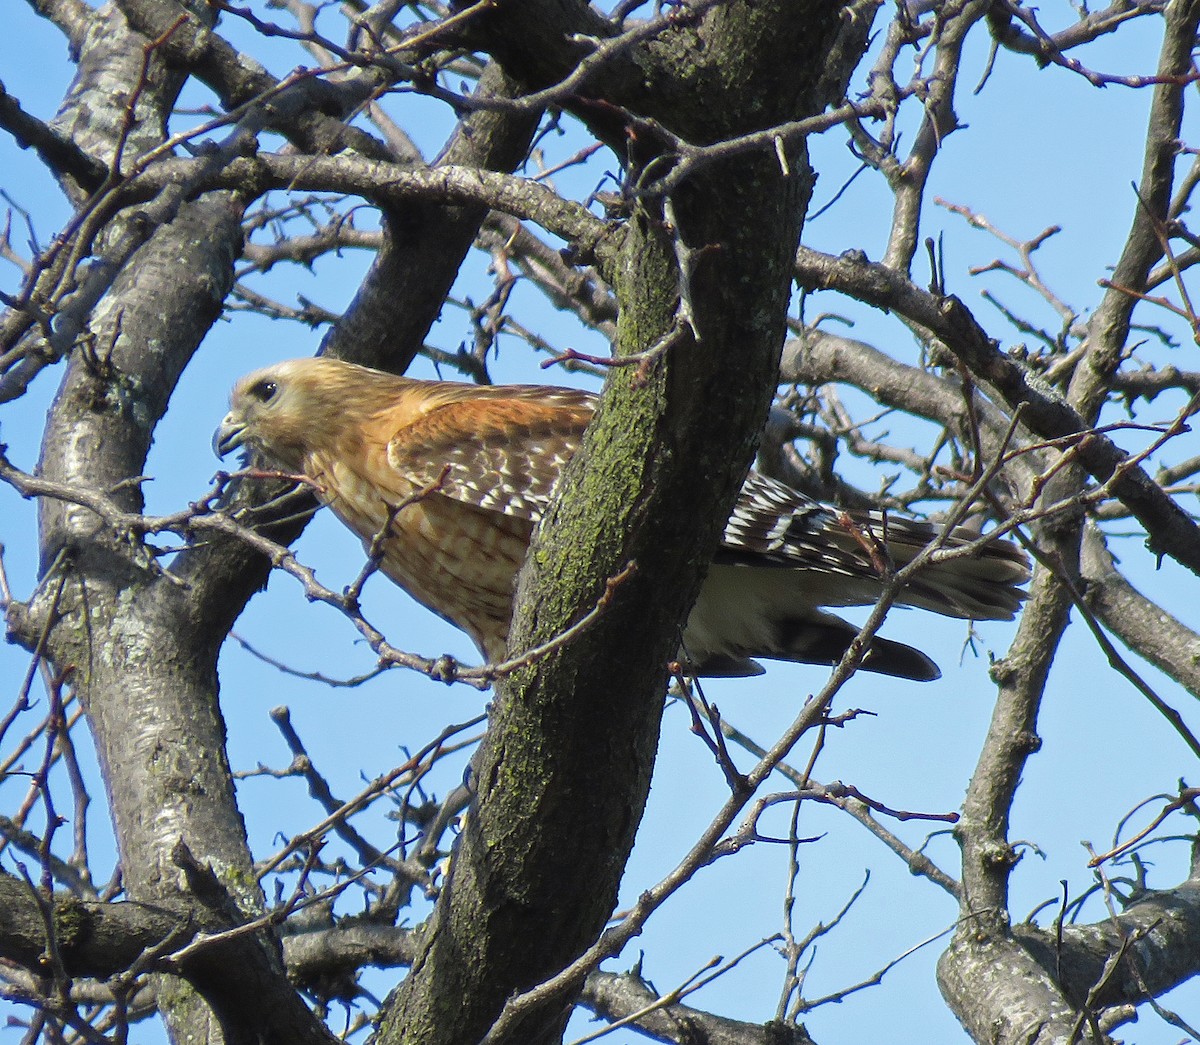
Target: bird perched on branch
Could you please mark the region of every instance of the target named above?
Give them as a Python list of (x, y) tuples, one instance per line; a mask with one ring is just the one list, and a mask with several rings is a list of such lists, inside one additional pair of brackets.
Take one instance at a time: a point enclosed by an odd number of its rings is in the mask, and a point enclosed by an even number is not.
[[(380, 569), (421, 603), (466, 632), (490, 661), (505, 658), (515, 584), (535, 525), (549, 504), (563, 466), (575, 451), (593, 412), (596, 397), (580, 391), (540, 386), (483, 386), (409, 379), (327, 358), (305, 358), (270, 365), (239, 380), (232, 393), (230, 410), (213, 438), (219, 457), (243, 446), (266, 463), (310, 479), (322, 501), (380, 557)], [(827, 507), (757, 472), (749, 473), (682, 636), (681, 656), (701, 675), (747, 675), (762, 672), (754, 657), (831, 665), (839, 660), (859, 629), (819, 607), (873, 604), (882, 591), (888, 563), (900, 569), (939, 536), (945, 549), (981, 544), (971, 555), (934, 560), (903, 589), (897, 602), (964, 619), (1010, 620), (1020, 605), (1030, 568), (1023, 552), (1009, 541), (982, 542), (975, 532), (959, 528), (945, 534), (937, 525)], [(867, 670), (918, 681), (936, 679), (940, 670), (922, 651), (876, 636), (861, 666)]]

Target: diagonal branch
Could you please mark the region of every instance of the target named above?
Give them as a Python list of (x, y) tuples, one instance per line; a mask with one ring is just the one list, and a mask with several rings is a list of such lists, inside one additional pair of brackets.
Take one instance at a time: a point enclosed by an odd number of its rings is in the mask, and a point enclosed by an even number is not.
[(1146, 528), (1148, 545), (1153, 552), (1168, 555), (1200, 576), (1200, 527), (1151, 477), (1105, 435), (1099, 434), (1071, 407), (1013, 359), (1003, 354), (957, 297), (935, 295), (881, 265), (869, 263), (860, 256), (830, 256), (802, 247), (797, 255), (797, 280), (810, 289), (834, 289), (879, 308), (894, 310), (929, 331), (980, 380), (987, 383), (1011, 410), (1024, 403), (1022, 420), (1026, 427), (1045, 439), (1077, 438), (1077, 458), (1084, 468), (1115, 495)]

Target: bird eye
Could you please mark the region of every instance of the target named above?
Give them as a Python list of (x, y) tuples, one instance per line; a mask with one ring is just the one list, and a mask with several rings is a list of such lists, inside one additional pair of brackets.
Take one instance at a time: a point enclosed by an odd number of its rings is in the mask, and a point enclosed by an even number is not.
[(249, 390), (249, 394), (263, 403), (269, 402), (275, 395), (277, 391), (277, 385), (274, 381), (266, 380), (261, 380), (253, 385)]

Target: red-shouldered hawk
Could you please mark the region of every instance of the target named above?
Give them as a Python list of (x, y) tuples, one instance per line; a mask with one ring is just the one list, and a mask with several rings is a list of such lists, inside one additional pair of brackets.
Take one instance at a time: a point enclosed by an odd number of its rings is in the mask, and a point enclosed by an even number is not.
[[(231, 408), (213, 439), (219, 457), (241, 445), (281, 469), (311, 478), (323, 502), (369, 546), (386, 529), (379, 568), (417, 600), (466, 632), (490, 661), (505, 658), (515, 582), (535, 525), (548, 505), (563, 465), (576, 451), (596, 400), (585, 392), (542, 386), (483, 386), (409, 379), (328, 358), (305, 358), (272, 365), (244, 377), (232, 391)], [(873, 604), (883, 587), (864, 532), (881, 541), (896, 568), (905, 565), (942, 531), (935, 525), (867, 512), (842, 513), (756, 472), (749, 473), (683, 634), (681, 655), (701, 675), (747, 675), (762, 672), (754, 656), (828, 665), (839, 661), (858, 629), (819, 607)], [(974, 555), (933, 563), (904, 589), (898, 602), (965, 619), (1012, 619), (1022, 600), (1030, 569), (1024, 552), (1008, 541), (994, 541)], [(923, 652), (876, 636), (862, 665), (867, 670), (917, 680), (935, 679), (941, 672)], [(957, 530), (944, 537), (950, 548), (978, 539), (973, 531)]]

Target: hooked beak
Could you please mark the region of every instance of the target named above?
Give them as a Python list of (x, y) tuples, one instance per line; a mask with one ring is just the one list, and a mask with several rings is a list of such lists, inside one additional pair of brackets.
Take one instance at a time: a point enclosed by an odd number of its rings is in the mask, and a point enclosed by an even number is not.
[(218, 458), (224, 458), (232, 451), (244, 444), (246, 437), (246, 424), (231, 412), (224, 419), (214, 434), (212, 443), (213, 451)]

